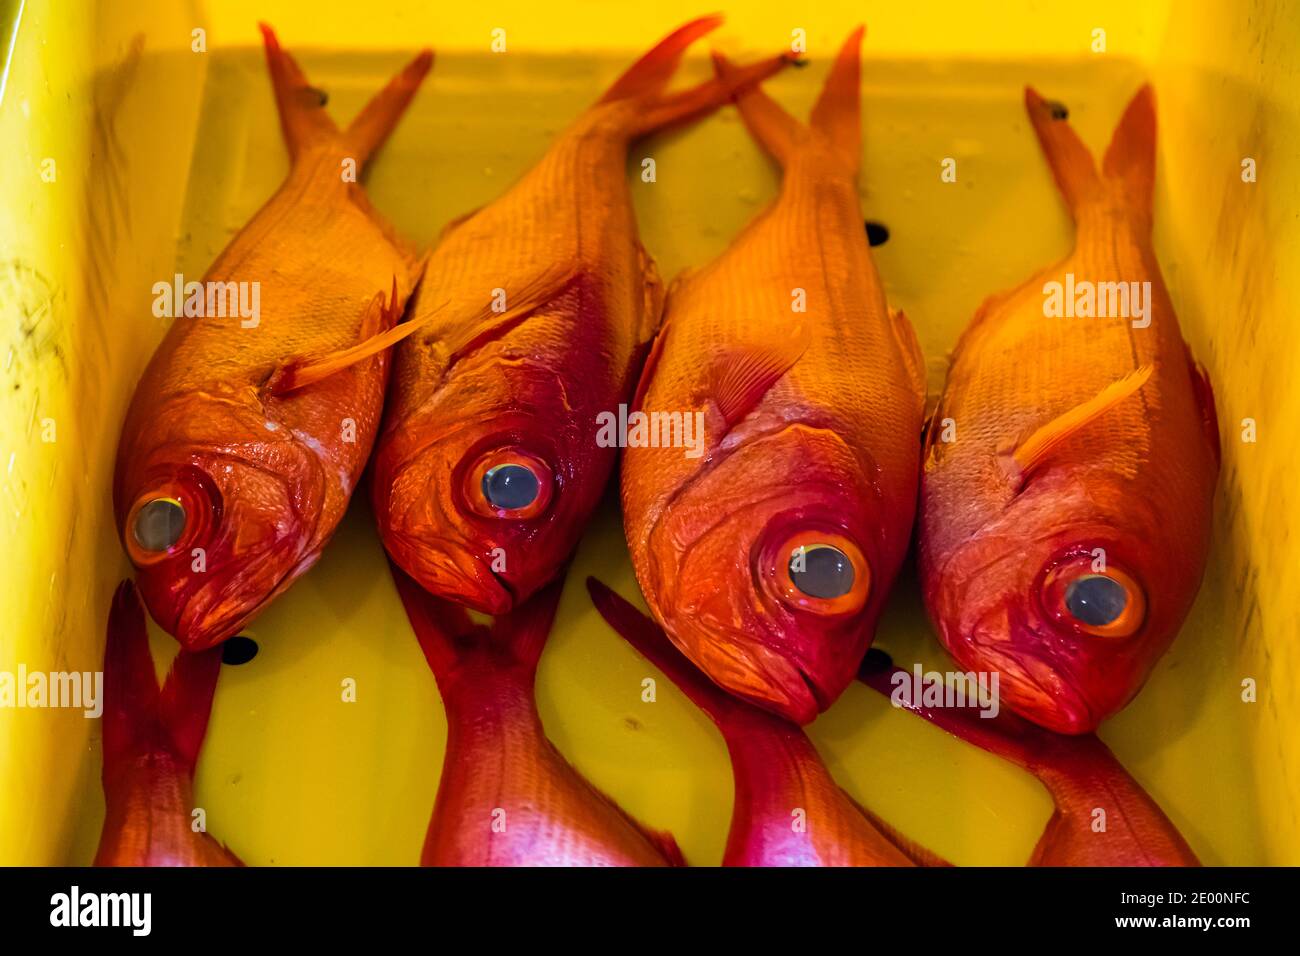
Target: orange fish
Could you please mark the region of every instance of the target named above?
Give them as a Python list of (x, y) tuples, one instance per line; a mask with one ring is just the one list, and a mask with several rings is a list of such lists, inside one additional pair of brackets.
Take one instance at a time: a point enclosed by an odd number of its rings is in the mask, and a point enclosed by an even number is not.
[(1212, 499), (1219, 465), (1217, 428), (1211, 386), (1183, 340), (1151, 243), (1152, 194), (1155, 171), (1155, 116), (1152, 90), (1145, 86), (1128, 105), (1098, 171), (1089, 152), (1064, 119), (1064, 110), (1026, 89), (1026, 108), (1077, 227), (1073, 252), (1016, 289), (986, 300), (957, 345), (944, 391), (927, 436), (922, 493), (919, 560), (926, 603), (944, 645), (965, 670), (999, 672), (1004, 703), (1042, 726), (1065, 733), (1087, 733), (1133, 698), (1178, 631), (1198, 589), (1207, 556)]
[(586, 579), (592, 602), (609, 625), (670, 679), (715, 723), (725, 740), (732, 763), (735, 791), (734, 809), (723, 861), (723, 866), (947, 866), (944, 860), (907, 838), (861, 806), (835, 783), (812, 742), (799, 727), (723, 692), (688, 662), (653, 622), (595, 578)]
[[(859, 27), (841, 49), (807, 127), (799, 123), (760, 90), (749, 86), (735, 98), (748, 129), (785, 169), (780, 196), (713, 264), (676, 282), (634, 405), (647, 419), (657, 447), (627, 447), (621, 488), (626, 535), (639, 582), (651, 611), (677, 647), (723, 689), (802, 724), (830, 705), (852, 680), (907, 548), (916, 500), (924, 393), (923, 362), (914, 333), (903, 314), (890, 310), (865, 237), (856, 181), (860, 156)], [(671, 447), (673, 418), (703, 435), (699, 449)], [(720, 75), (731, 76), (729, 64), (717, 58)]]
[(392, 336), (410, 336), (397, 351), (393, 384), (373, 470), (373, 503), (381, 535), (391, 557), (427, 590), (483, 612), (502, 614), (550, 581), (570, 555), (606, 483), (617, 454), (616, 443), (602, 440), (600, 422), (629, 398), (637, 370), (660, 319), (661, 288), (652, 260), (638, 241), (626, 171), (628, 145), (643, 135), (724, 104), (737, 84), (763, 78), (782, 66), (780, 56), (740, 72), (734, 81), (714, 80), (678, 93), (664, 91), (686, 47), (722, 22), (715, 16), (692, 21), (667, 37), (629, 69), (594, 106), (557, 138), (541, 161), (501, 198), (451, 225), (431, 257), (408, 320)]
[(156, 681), (142, 607), (129, 580), (118, 587), (110, 613), (104, 671), (103, 769), (106, 815), (94, 866), (242, 866), (241, 861), (203, 829), (195, 831), (193, 780), (195, 765), (206, 729), (221, 662), (220, 649), (178, 654), (160, 692)]
[[(1028, 866), (1200, 866), (1199, 861), (1178, 830), (1156, 803), (1128, 773), (1105, 744), (1093, 734), (1064, 738), (1003, 710), (991, 719), (971, 708), (929, 706), (915, 700), (906, 689), (912, 675), (893, 666), (888, 656), (874, 649), (867, 654), (860, 676), (864, 683), (894, 700), (897, 704), (962, 740), (1009, 761), (1037, 777), (1053, 799), (1054, 811), (1031, 856)], [(1105, 829), (1097, 830), (1097, 810), (1105, 811)]]
[(201, 317), (178, 313), (138, 384), (119, 441), (114, 488), (115, 515), (123, 544), (138, 572), (138, 586), (155, 620), (189, 649), (206, 648), (231, 636), (315, 562), (346, 509), (378, 429), (388, 371), (385, 355), (357, 357), (352, 347), (394, 326), (418, 274), (418, 258), (371, 206), (349, 170), (359, 169), (388, 136), (431, 66), (431, 54), (425, 51), (372, 100), (346, 130), (340, 131), (323, 109), (325, 95), (311, 86), (268, 27), (263, 26), (268, 64), (292, 163), (287, 180), (212, 264), (201, 287), (187, 301)]
[(420, 862), (427, 866), (648, 866), (685, 865), (673, 836), (646, 829), (580, 775), (547, 738), (534, 702), (535, 673), (563, 587), (562, 577), (488, 626), (473, 625), (465, 608), (429, 594), (394, 566), (394, 579), (406, 612), (438, 685), (447, 715), (448, 735), (441, 782)]

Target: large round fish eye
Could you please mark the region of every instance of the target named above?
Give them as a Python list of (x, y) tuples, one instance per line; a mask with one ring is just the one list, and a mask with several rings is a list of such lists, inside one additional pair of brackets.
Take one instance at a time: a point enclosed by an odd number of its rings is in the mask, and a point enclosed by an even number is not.
[(536, 475), (528, 466), (516, 463), (505, 463), (488, 469), (484, 474), (481, 483), (482, 494), (494, 508), (512, 511), (523, 509), (535, 502), (540, 492), (540, 484)]
[(792, 533), (780, 521), (772, 527), (756, 557), (756, 571), (766, 592), (788, 608), (829, 617), (845, 616), (861, 612), (870, 592), (870, 567), (860, 548), (846, 535), (838, 531), (816, 526)]
[(1100, 627), (1113, 623), (1123, 612), (1127, 604), (1127, 597), (1123, 584), (1105, 575), (1087, 575), (1076, 579), (1067, 585), (1064, 598), (1066, 608), (1081, 623), (1094, 627)]
[(165, 552), (178, 542), (185, 530), (186, 518), (184, 507), (178, 499), (167, 497), (160, 497), (147, 502), (137, 510), (132, 528), (132, 534), (137, 544), (143, 549), (150, 552)]
[(1099, 571), (1093, 567), (1093, 558), (1088, 554), (1070, 558), (1048, 571), (1042, 585), (1043, 606), (1047, 613), (1061, 625), (1093, 637), (1123, 638), (1134, 634), (1142, 625), (1146, 612), (1145, 594), (1139, 584), (1128, 573), (1113, 565)]
[(549, 504), (556, 485), (551, 468), (542, 458), (513, 444), (500, 446), (481, 454), (473, 460), (460, 483), (462, 502), (478, 515), (503, 520), (527, 520), (541, 515)]
[(829, 544), (813, 544), (798, 549), (790, 560), (788, 568), (791, 580), (798, 589), (810, 597), (825, 599), (837, 598), (849, 593), (854, 583), (855, 573), (852, 560), (843, 552)]

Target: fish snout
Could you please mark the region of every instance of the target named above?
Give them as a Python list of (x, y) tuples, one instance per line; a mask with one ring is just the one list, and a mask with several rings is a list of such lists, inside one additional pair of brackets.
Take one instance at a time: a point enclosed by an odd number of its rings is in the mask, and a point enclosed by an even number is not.
[(429, 593), (483, 613), (498, 615), (509, 612), (515, 606), (515, 592), (502, 575), (495, 572), (490, 565), (462, 546), (448, 542), (413, 542), (401, 539), (389, 541), (389, 550), (397, 564)]

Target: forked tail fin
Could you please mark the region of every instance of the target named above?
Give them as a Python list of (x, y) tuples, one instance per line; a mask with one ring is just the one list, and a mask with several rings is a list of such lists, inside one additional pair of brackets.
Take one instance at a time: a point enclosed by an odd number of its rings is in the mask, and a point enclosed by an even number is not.
[(520, 665), (530, 677), (535, 671), (547, 639), (564, 585), (564, 573), (509, 612), (495, 618), (490, 625), (475, 623), (464, 607), (429, 593), (390, 560), (393, 578), (406, 613), (435, 678), (441, 687), (468, 656), (482, 654), (500, 662), (504, 672), (511, 665)]
[(664, 92), (686, 49), (695, 41), (718, 27), (725, 18), (715, 14), (691, 21), (669, 34), (622, 74), (598, 101), (598, 105), (621, 101), (635, 102), (638, 109), (629, 115), (628, 133), (635, 137), (717, 108), (727, 102), (738, 90), (771, 76), (790, 62), (790, 57), (781, 55), (736, 69), (731, 76), (712, 80), (677, 93), (669, 94)]
[(322, 91), (311, 86), (303, 72), (291, 55), (281, 47), (272, 28), (263, 22), (259, 27), (263, 35), (267, 61), (283, 129), (291, 159), (295, 159), (314, 143), (343, 139), (358, 165), (362, 166), (393, 130), (432, 65), (433, 51), (424, 50), (371, 99), (345, 131), (341, 131), (325, 110), (326, 98)]
[[(840, 49), (807, 125), (801, 124), (755, 84), (741, 84), (734, 98), (749, 132), (782, 165), (786, 165), (799, 146), (808, 141), (815, 133), (832, 155), (854, 175), (859, 170), (861, 145), (860, 94), (860, 46), (866, 29), (860, 25), (852, 31)], [(714, 52), (714, 65), (718, 76), (733, 83), (737, 81), (737, 70), (727, 58)]]
[(1127, 208), (1143, 220), (1150, 220), (1154, 180), (1156, 127), (1153, 90), (1149, 84), (1143, 86), (1133, 98), (1116, 128), (1099, 173), (1091, 153), (1069, 124), (1066, 111), (1061, 104), (1046, 100), (1031, 87), (1025, 89), (1026, 109), (1055, 179), (1076, 221), (1081, 207), (1119, 191)]
[(104, 668), (103, 773), (106, 782), (133, 757), (162, 747), (179, 760), (192, 775), (205, 734), (221, 663), (222, 650), (219, 646), (197, 653), (179, 651), (160, 691), (158, 687), (147, 635), (143, 608), (131, 581), (124, 581), (116, 591), (109, 617)]

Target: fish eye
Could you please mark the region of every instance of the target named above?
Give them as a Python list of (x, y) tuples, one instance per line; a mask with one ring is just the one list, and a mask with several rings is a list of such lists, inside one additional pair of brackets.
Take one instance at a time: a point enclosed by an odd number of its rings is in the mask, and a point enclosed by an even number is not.
[(208, 475), (195, 466), (186, 466), (149, 484), (129, 511), (121, 528), (123, 544), (133, 564), (141, 568), (171, 560), (178, 550), (209, 539), (219, 524), (222, 512), (222, 499), (220, 493)]
[(186, 517), (184, 508), (180, 501), (171, 497), (159, 497), (144, 503), (136, 512), (132, 528), (132, 533), (136, 543), (147, 552), (165, 552), (179, 541), (185, 529)]
[(1090, 556), (1079, 556), (1050, 570), (1043, 582), (1042, 589), (1045, 608), (1049, 615), (1062, 625), (1091, 636), (1120, 638), (1132, 635), (1142, 626), (1146, 612), (1145, 596), (1142, 588), (1129, 574), (1113, 565), (1102, 570), (1094, 570)]
[(757, 572), (769, 594), (788, 607), (825, 616), (841, 616), (857, 613), (864, 607), (870, 590), (870, 569), (862, 552), (852, 540), (837, 531), (809, 529), (792, 534), (784, 534), (771, 538), (759, 551)]
[(1088, 575), (1076, 579), (1067, 585), (1064, 598), (1066, 609), (1083, 624), (1094, 627), (1100, 627), (1110, 624), (1122, 614), (1127, 604), (1127, 595), (1122, 584), (1112, 578), (1101, 575)]
[(481, 483), (482, 494), (494, 508), (513, 511), (528, 507), (536, 500), (540, 492), (540, 484), (535, 473), (525, 464), (507, 463), (490, 468), (484, 473)]
[(827, 544), (814, 544), (800, 548), (791, 557), (788, 568), (791, 580), (800, 591), (813, 598), (832, 599), (848, 594), (852, 589), (855, 573), (851, 559), (839, 549)]
[(497, 447), (478, 456), (464, 475), (461, 486), (462, 501), (473, 511), (485, 517), (514, 520), (528, 519), (538, 516), (547, 508), (554, 490), (553, 472), (543, 459), (516, 446)]

